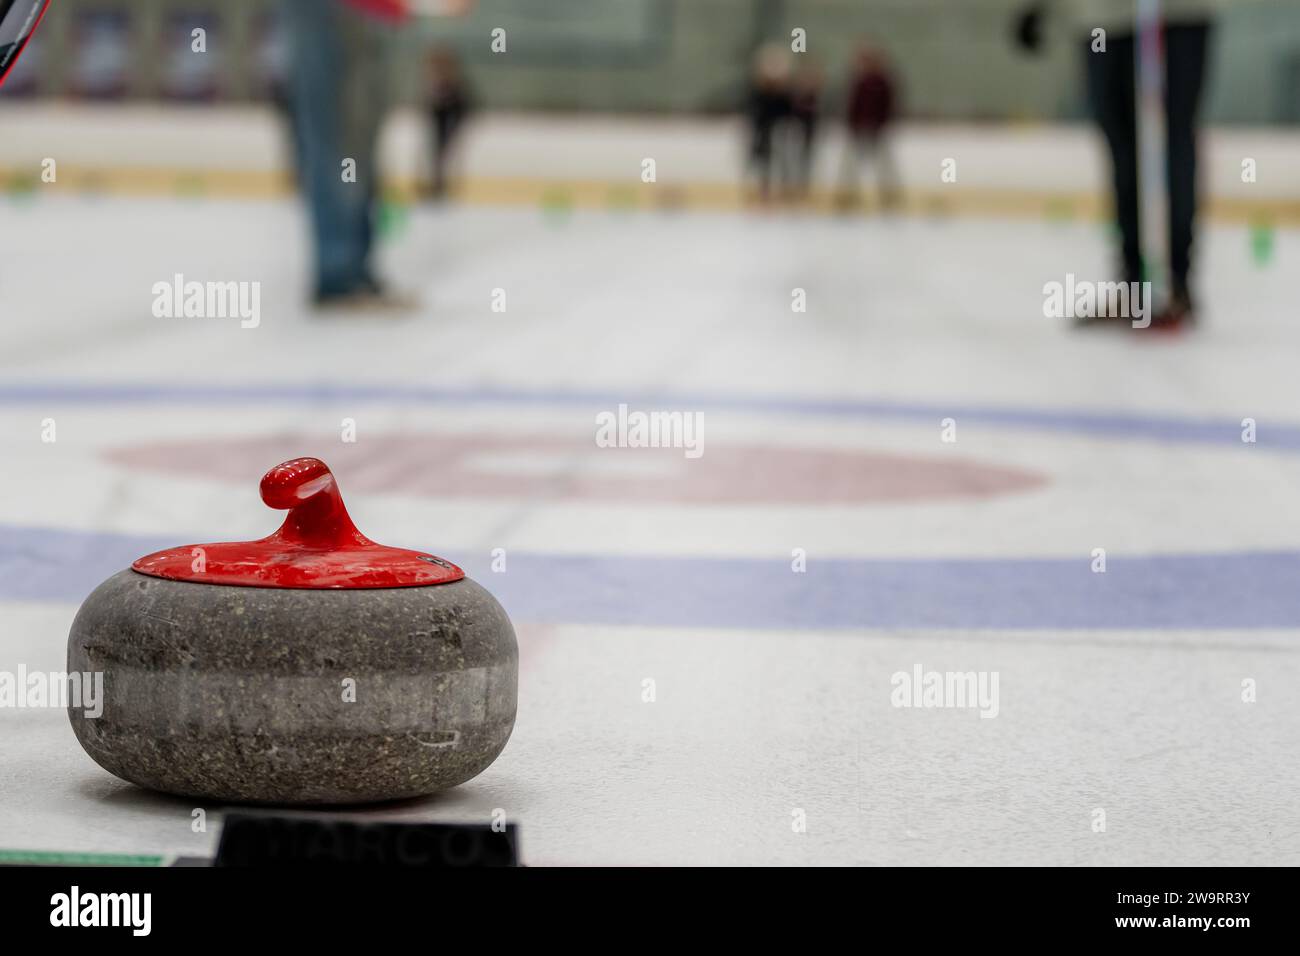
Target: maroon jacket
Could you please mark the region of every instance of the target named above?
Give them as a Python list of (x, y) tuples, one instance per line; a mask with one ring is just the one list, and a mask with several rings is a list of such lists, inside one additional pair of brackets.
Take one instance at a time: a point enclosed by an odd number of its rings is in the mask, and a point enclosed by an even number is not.
[(409, 13), (405, 0), (344, 0), (350, 5), (373, 17), (393, 21), (400, 21), (405, 20)]
[(895, 104), (894, 86), (888, 75), (881, 70), (856, 74), (851, 87), (846, 120), (850, 130), (855, 134), (877, 133), (893, 116)]

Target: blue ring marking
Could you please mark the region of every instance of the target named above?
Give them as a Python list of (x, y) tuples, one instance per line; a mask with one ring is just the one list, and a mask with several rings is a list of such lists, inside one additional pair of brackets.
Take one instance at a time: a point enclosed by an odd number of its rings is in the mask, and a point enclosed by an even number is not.
[[(604, 409), (623, 403), (640, 408), (703, 410), (711, 408), (810, 416), (923, 420), (936, 424), (945, 416), (976, 425), (1024, 428), (1160, 442), (1231, 444), (1242, 448), (1241, 423), (1061, 409), (1043, 411), (1005, 407), (899, 403), (884, 401), (789, 398), (753, 395), (596, 392), (565, 390), (527, 390), (484, 387), (446, 388), (320, 384), (213, 386), (112, 384), (89, 385), (0, 385), (0, 404), (28, 404), (40, 402), (234, 404), (244, 402), (322, 402), (393, 401), (426, 404), (507, 404), (587, 406)], [(1257, 434), (1257, 444), (1273, 449), (1300, 451), (1300, 425), (1269, 424)]]
[[(810, 559), (806, 573), (793, 573), (788, 559), (568, 555), (510, 552), (506, 573), (492, 573), (488, 556), (447, 555), (493, 592), (516, 620), (536, 623), (752, 629), (944, 628), (1051, 629), (1181, 628), (1204, 629), (1300, 628), (1300, 551), (1134, 557), (1111, 554), (1106, 574), (1091, 573), (1089, 556), (1072, 559)], [(117, 534), (0, 526), (0, 599), (79, 602), (104, 579), (146, 553), (174, 545), (177, 541)]]

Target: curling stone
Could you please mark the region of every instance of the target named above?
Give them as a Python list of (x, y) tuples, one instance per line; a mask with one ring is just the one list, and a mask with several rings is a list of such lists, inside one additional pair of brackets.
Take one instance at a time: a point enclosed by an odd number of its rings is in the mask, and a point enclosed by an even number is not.
[(364, 537), (351, 522), (330, 469), (317, 458), (299, 458), (274, 467), (260, 481), (263, 502), (289, 513), (280, 529), (263, 540), (186, 546), (150, 554), (105, 581), (84, 601), (72, 625), (68, 649), (68, 672), (103, 672), (103, 707), (98, 717), (70, 706), (71, 725), (84, 750), (104, 769), (139, 786), (179, 795), (223, 801), (307, 805), (367, 803), (429, 794), (465, 782), (487, 768), (507, 744), (517, 711), (517, 647), (512, 625), (497, 600), (454, 565), (430, 554), (381, 546)]

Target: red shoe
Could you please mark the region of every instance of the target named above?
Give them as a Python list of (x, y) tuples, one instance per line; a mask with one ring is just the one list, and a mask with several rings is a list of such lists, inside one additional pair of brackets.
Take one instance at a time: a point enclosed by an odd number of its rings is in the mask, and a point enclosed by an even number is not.
[(1186, 292), (1173, 292), (1167, 305), (1153, 317), (1149, 328), (1153, 331), (1164, 333), (1177, 333), (1192, 328), (1195, 324), (1195, 314), (1189, 297)]

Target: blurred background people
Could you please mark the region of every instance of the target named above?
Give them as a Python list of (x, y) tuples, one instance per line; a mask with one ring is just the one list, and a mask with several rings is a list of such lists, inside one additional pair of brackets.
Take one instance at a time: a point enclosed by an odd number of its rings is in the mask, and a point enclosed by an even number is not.
[[(101, 118), (122, 102), (143, 131), (171, 126), (168, 65), (190, 59), (210, 72), (217, 99), (174, 113), (193, 117), (208, 109), (241, 147), (236, 161), (198, 137), (168, 139), (166, 154), (133, 131), (131, 141), (163, 179), (215, 191), (233, 166), (261, 192), (282, 189), (284, 159), (294, 153), (312, 228), (312, 294), (323, 305), (386, 302), (380, 277), (414, 283), (393, 261), (375, 259), (372, 226), (381, 164), (390, 187), (380, 234), (396, 238), (392, 223), (417, 223), (399, 203), (431, 181), (434, 195), (446, 195), (458, 153), (475, 160), (476, 198), (563, 206), (579, 196), (607, 196), (624, 205), (705, 196), (717, 204), (811, 194), (856, 205), (867, 190), (885, 206), (897, 204), (901, 173), (918, 208), (956, 210), (984, 203), (993, 190), (1015, 190), (1050, 217), (1065, 208), (1093, 216), (1095, 196), (1113, 196), (1118, 230), (1116, 279), (1143, 277), (1134, 71), (1134, 0), (1040, 0), (1032, 6), (1069, 12), (1074, 30), (1038, 63), (1028, 64), (1006, 48), (1006, 27), (1027, 0), (991, 0), (991, 16), (969, 14), (956, 0), (922, 0), (903, 6), (880, 0), (662, 0), (672, 16), (655, 16), (658, 0), (627, 0), (646, 14), (635, 17), (586, 0), (535, 17), (527, 0), (506, 0), (465, 21), (446, 15), (454, 3), (411, 0), (416, 15), (406, 20), (397, 0), (232, 0), (225, 4), (164, 0), (61, 0), (5, 90), (7, 104), (24, 101), (70, 133), (46, 151), (102, 183), (142, 162), (87, 147), (70, 132), (83, 120), (53, 108), (60, 102)], [(1176, 316), (1203, 302), (1193, 268), (1199, 161), (1195, 132), (1203, 99), (1217, 140), (1252, 127), (1281, 138), (1297, 118), (1298, 6), (1275, 0), (1220, 5), (1211, 0), (1163, 0), (1168, 68), (1168, 262)], [(634, 193), (609, 145), (635, 128), (642, 156), (673, 152), (672, 183)], [(1250, 205), (1252, 221), (1269, 215), (1262, 183), (1247, 190), (1222, 173), (1204, 182), (1206, 203)], [(939, 140), (948, 155), (962, 154), (963, 181), (942, 185), (919, 165), (933, 161), (920, 147)], [(1085, 113), (1096, 119), (1109, 152), (1101, 181), (1091, 151), (1078, 149), (1071, 126)], [(745, 189), (736, 189), (736, 127), (716, 119), (745, 88)], [(274, 34), (288, 41), (283, 85), (258, 77), (269, 68), (257, 51)], [(3, 146), (7, 183), (30, 175), (30, 151), (16, 133)], [(1087, 84), (1080, 83), (1077, 44), (1096, 26), (1108, 30), (1108, 53), (1087, 53)], [(284, 144), (260, 138), (272, 115), (270, 102), (289, 115), (296, 136)], [(191, 21), (215, 31), (206, 53), (194, 54), (185, 43)], [(472, 98), (500, 110), (487, 122), (465, 125)], [(391, 100), (400, 104), (378, 163), (375, 144)], [(812, 23), (807, 53), (791, 52), (790, 29)], [(817, 144), (831, 143), (836, 154), (818, 183)], [(1204, 79), (1212, 45), (1219, 63), (1213, 102)], [(509, 35), (509, 49), (494, 50), (495, 18)], [(1026, 137), (1053, 151), (1050, 171)], [(979, 48), (981, 61), (976, 69), (962, 51)], [(339, 167), (345, 158), (356, 163), (352, 180)], [(848, 136), (841, 158), (840, 117)]]
[(453, 163), (454, 149), (463, 123), (472, 108), (472, 98), (459, 57), (450, 46), (438, 46), (431, 52), (428, 59), (429, 92), (429, 110), (431, 134), (431, 177), (430, 194), (433, 199), (440, 200), (446, 197), (450, 169)]
[(847, 106), (845, 118), (847, 138), (840, 183), (839, 204), (848, 209), (859, 202), (859, 179), (864, 162), (870, 160), (877, 179), (881, 207), (888, 209), (897, 205), (899, 193), (898, 180), (888, 136), (897, 105), (897, 83), (890, 71), (883, 53), (874, 44), (863, 42), (856, 51), (847, 83)]

